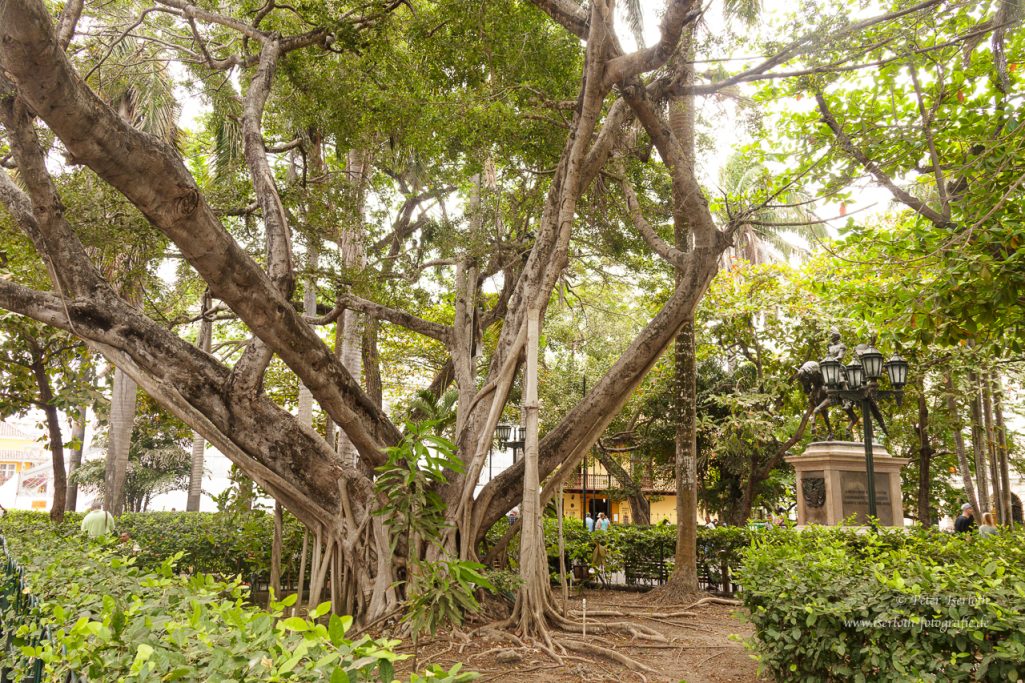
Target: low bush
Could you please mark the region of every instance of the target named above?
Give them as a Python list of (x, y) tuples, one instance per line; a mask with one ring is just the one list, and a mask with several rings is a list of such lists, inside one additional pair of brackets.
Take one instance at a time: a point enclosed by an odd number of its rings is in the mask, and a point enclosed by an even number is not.
[(763, 665), (778, 681), (1017, 681), (1025, 675), (1025, 535), (1008, 533), (987, 537), (949, 535), (930, 530), (861, 532), (841, 529), (811, 529), (798, 533), (787, 530), (768, 530), (755, 535), (740, 572), (744, 600), (755, 628), (754, 646)]
[[(273, 516), (263, 511), (256, 510), (246, 513), (152, 512), (123, 514), (117, 521), (116, 534), (128, 533), (131, 538), (131, 547), (138, 546), (135, 565), (145, 570), (159, 567), (164, 561), (180, 552), (185, 553), (178, 565), (181, 571), (213, 574), (222, 577), (241, 576), (243, 580), (265, 583), (269, 580), (273, 531)], [(0, 528), (13, 532), (38, 530), (43, 533), (65, 536), (79, 534), (83, 513), (68, 513), (60, 526), (54, 526), (45, 512), (9, 511), (3, 518)], [(285, 514), (282, 539), (282, 574), (285, 585), (294, 585), (298, 572), (303, 533), (301, 525), (292, 515)]]
[[(322, 605), (307, 617), (284, 616), (295, 595), (264, 610), (247, 605), (247, 590), (238, 578), (223, 582), (205, 574), (179, 575), (173, 571), (181, 552), (163, 561), (155, 571), (146, 571), (136, 565), (136, 559), (119, 556), (117, 541), (91, 541), (67, 532), (68, 524), (57, 532), (5, 524), (6, 549), (21, 571), (7, 571), (3, 628), (9, 639), (0, 664), (14, 673), (13, 681), (27, 675), (33, 660), (43, 663), (43, 680), (60, 681), (73, 671), (93, 681), (321, 681), (394, 680), (394, 663), (406, 657), (395, 652), (398, 641), (347, 637), (352, 618), (333, 615), (323, 624), (328, 605)], [(468, 681), (476, 677), (455, 667), (449, 672), (436, 667), (410, 681)]]

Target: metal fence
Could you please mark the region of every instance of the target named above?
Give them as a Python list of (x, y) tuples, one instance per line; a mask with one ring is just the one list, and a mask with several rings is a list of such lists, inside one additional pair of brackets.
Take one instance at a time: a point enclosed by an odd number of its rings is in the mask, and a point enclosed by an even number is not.
[[(647, 590), (666, 583), (674, 567), (674, 545), (670, 543), (658, 544), (649, 553), (624, 556), (620, 569), (608, 570), (601, 566), (591, 566), (585, 562), (570, 563), (568, 556), (566, 566), (571, 573), (575, 584), (596, 588), (620, 588), (638, 590)], [(733, 579), (736, 568), (726, 561), (720, 561), (714, 557), (703, 557), (699, 555), (697, 566), (698, 584), (701, 589), (723, 596), (733, 596), (741, 591), (741, 587)], [(558, 572), (558, 556), (549, 558), (549, 567), (553, 575)]]

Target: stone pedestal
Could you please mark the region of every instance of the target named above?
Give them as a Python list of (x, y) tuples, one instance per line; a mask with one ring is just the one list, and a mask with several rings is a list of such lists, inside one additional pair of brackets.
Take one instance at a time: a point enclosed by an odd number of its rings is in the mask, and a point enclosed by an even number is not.
[[(796, 470), (798, 524), (838, 525), (853, 514), (857, 524), (866, 524), (868, 511), (866, 463), (863, 442), (812, 442), (803, 454), (785, 458)], [(882, 525), (903, 527), (903, 512), (900, 483), (900, 469), (910, 460), (890, 456), (882, 445), (874, 442), (873, 447), (877, 515)]]

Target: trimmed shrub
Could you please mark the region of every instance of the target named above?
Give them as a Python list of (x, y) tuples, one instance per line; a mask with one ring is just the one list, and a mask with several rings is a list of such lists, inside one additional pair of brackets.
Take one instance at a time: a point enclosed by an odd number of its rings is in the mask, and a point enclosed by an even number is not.
[(744, 586), (743, 597), (756, 631), (754, 646), (764, 667), (779, 681), (1018, 681), (1025, 673), (1025, 536), (1006, 532), (990, 537), (951, 535), (929, 530), (861, 532), (849, 529), (815, 528), (803, 531), (768, 530), (755, 536), (738, 577)]

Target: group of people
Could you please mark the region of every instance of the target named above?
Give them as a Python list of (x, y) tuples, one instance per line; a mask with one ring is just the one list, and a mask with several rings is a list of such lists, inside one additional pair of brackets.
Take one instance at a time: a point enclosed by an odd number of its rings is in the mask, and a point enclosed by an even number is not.
[[(975, 515), (973, 507), (969, 502), (962, 505), (962, 512), (956, 519), (954, 525), (954, 531), (957, 533), (969, 533), (976, 528), (976, 524)], [(980, 535), (989, 535), (998, 533), (994, 516), (991, 512), (984, 512), (982, 518), (982, 524), (978, 526), (978, 531)]]
[(585, 526), (588, 532), (608, 530), (611, 524), (611, 520), (602, 512), (598, 513), (597, 519), (593, 518), (588, 511), (584, 520)]

